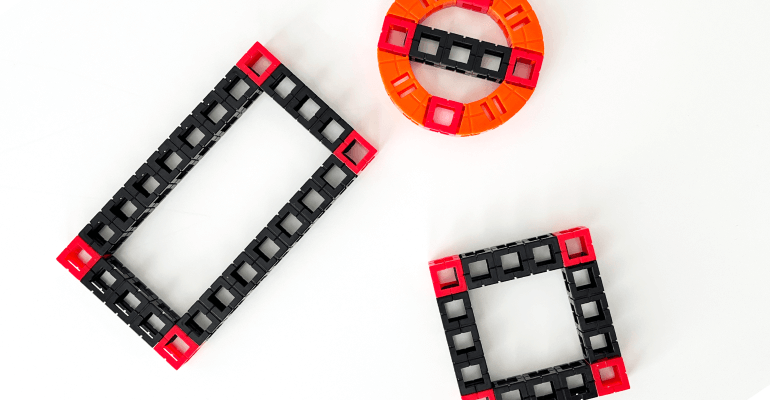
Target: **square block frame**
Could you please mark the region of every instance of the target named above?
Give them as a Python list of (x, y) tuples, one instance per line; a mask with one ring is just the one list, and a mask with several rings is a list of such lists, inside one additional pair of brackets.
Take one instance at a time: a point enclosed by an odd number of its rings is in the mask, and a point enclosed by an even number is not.
[[(279, 70), (284, 71), (302, 88), (307, 87), (258, 41), (249, 50), (149, 159), (66, 248), (57, 258), (58, 262), (91, 291), (127, 324), (170, 365), (177, 370), (184, 365), (215, 332), (245, 298), (344, 191), (375, 156), (377, 150), (352, 128), (341, 135), (334, 144), (313, 134), (310, 124), (301, 124), (332, 153), (324, 163), (249, 245), (200, 297), (191, 308), (180, 317), (116, 258), (113, 254), (224, 134), (260, 95), (265, 90)], [(321, 212), (310, 209), (300, 201), (311, 189), (321, 193), (324, 200)], [(302, 223), (302, 228), (290, 235), (279, 225), (290, 213)], [(367, 151), (357, 163), (345, 153), (355, 143)], [(341, 170), (344, 177), (340, 182), (329, 182), (326, 177), (332, 170)], [(277, 253), (266, 255), (260, 247), (269, 241), (278, 248)], [(260, 75), (253, 68), (263, 57), (270, 63)], [(215, 107), (223, 107), (226, 113), (215, 121), (210, 115)], [(226, 305), (215, 296), (224, 289), (232, 298)], [(129, 217), (122, 208), (128, 201), (136, 208)], [(244, 93), (237, 95), (230, 93), (239, 84), (247, 85)], [(344, 126), (349, 125), (324, 103), (324, 107)], [(290, 102), (276, 100), (286, 111), (293, 115)], [(200, 139), (194, 144), (189, 139), (196, 130)], [(173, 166), (166, 162), (174, 157), (180, 160)]]
[[(431, 261), (429, 269), (459, 389), (463, 400), (501, 400), (504, 393), (517, 391), (522, 400), (559, 400), (588, 399), (630, 389), (628, 378), (617, 340), (599, 271), (589, 230), (583, 226), (567, 230)], [(490, 379), (468, 291), (478, 288), (553, 270), (562, 271), (580, 342), (585, 358), (574, 362), (495, 381)], [(516, 253), (519, 266), (506, 269), (502, 258)], [(551, 395), (536, 397), (535, 386), (550, 385)], [(593, 350), (591, 338), (600, 335), (604, 337), (606, 346)], [(581, 374), (583, 386), (569, 387), (567, 378)], [(580, 250), (568, 254), (567, 240), (579, 240)], [(590, 303), (596, 306), (598, 315), (586, 315), (582, 306)], [(463, 372), (469, 368), (482, 376), (468, 382)], [(587, 273), (588, 283), (577, 284), (576, 272)], [(614, 377), (602, 380), (600, 371), (611, 367)], [(544, 258), (541, 250), (539, 260), (534, 250), (546, 247), (550, 258)], [(465, 335), (462, 347), (458, 346), (454, 338)], [(446, 270), (454, 274), (455, 280), (440, 279), (449, 275)]]

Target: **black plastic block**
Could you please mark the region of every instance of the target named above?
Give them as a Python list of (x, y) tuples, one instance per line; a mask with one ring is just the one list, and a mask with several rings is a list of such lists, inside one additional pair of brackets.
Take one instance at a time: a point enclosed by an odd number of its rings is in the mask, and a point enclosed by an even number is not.
[[(613, 326), (609, 325), (593, 330), (582, 332), (578, 332), (584, 356), (589, 362), (593, 363), (606, 358), (612, 358), (621, 356), (616, 334)], [(593, 349), (593, 343), (600, 343), (596, 345), (599, 346), (605, 343), (605, 346)], [(602, 340), (595, 340), (603, 336)]]
[[(505, 79), (512, 51), (510, 47), (501, 45), (497, 45), (486, 42), (480, 42), (477, 51), (474, 56), (474, 73), (477, 77), (500, 83)], [(486, 56), (488, 58), (499, 58), (499, 63), (496, 69), (488, 69), (489, 65), (483, 65)]]
[[(356, 177), (356, 174), (334, 155), (331, 155), (317, 171), (312, 175), (312, 180), (320, 186), (323, 190), (336, 199), (353, 181)], [(342, 179), (334, 179), (340, 177)], [(340, 169), (342, 173), (340, 175)]]
[(499, 282), (497, 275), (499, 270), (494, 265), (493, 252), (489, 249), (484, 249), (475, 252), (460, 254), (466, 285), (469, 290), (492, 284)]
[(246, 254), (246, 252), (242, 252), (224, 272), (221, 277), (233, 288), (244, 297), (250, 293), (266, 276), (266, 271), (259, 267), (252, 257)]
[[(461, 395), (466, 395), (488, 390), (492, 388), (487, 366), (484, 358), (480, 358), (455, 364), (454, 365), (455, 372)], [(463, 374), (463, 370), (468, 371), (476, 370), (481, 372), (480, 377), (477, 377), (469, 374), (468, 379), (464, 379)]]
[[(417, 24), (415, 31), (409, 56), (410, 60), (434, 66), (441, 66), (443, 54), (448, 47), (449, 33), (443, 30), (435, 29), (422, 25)], [(430, 53), (426, 51), (422, 51), (420, 44), (424, 41), (431, 41), (436, 43), (436, 49), (435, 53)]]
[(527, 258), (531, 260), (530, 265), (533, 274), (536, 274), (556, 269), (563, 268), (563, 262), (557, 237), (550, 234), (540, 236), (524, 240), (525, 250), (527, 254)]
[[(303, 82), (298, 79), (284, 64), (280, 64), (265, 81), (261, 88), (283, 108), (285, 108), (298, 92), (305, 86)], [(283, 92), (283, 88), (291, 88), (287, 92)], [(290, 82), (295, 86), (291, 87)], [(284, 86), (280, 85), (284, 82)], [(279, 92), (275, 92), (278, 88)]]
[(278, 235), (266, 227), (260, 233), (246, 248), (245, 253), (254, 261), (257, 266), (267, 273), (273, 268), (288, 251), (290, 247), (285, 243), (279, 239)]
[[(452, 33), (450, 33), (447, 39), (447, 45), (444, 49), (442, 56), (441, 64), (447, 69), (469, 75), (474, 75), (475, 55), (478, 54), (478, 48), (480, 43), (477, 39), (469, 38)], [(468, 57), (464, 61), (457, 61), (450, 58), (453, 53), (451, 48), (456, 47), (464, 49), (468, 52)]]
[(199, 301), (207, 308), (220, 320), (224, 322), (227, 318), (240, 304), (244, 300), (244, 295), (227, 282), (224, 277), (219, 277), (201, 297)]
[[(598, 294), (603, 293), (604, 289), (600, 275), (597, 262), (593, 261), (588, 263), (582, 264), (576, 266), (563, 268), (562, 272), (567, 290), (571, 299), (575, 299), (582, 298)], [(580, 286), (576, 285), (580, 282)]]
[(524, 243), (520, 241), (492, 248), (494, 265), (497, 272), (497, 279), (502, 282), (517, 278), (521, 278), (531, 275), (531, 263), (527, 256), (525, 249)]
[(130, 323), (131, 328), (149, 345), (153, 347), (165, 336), (179, 319), (179, 316), (164, 303), (160, 300), (156, 300), (145, 306)]
[(136, 174), (129, 179), (124, 186), (127, 192), (144, 206), (149, 208), (157, 205), (175, 188), (176, 184), (163, 179), (160, 175), (147, 164), (143, 164), (139, 169)]
[(437, 299), (438, 306), (441, 314), (442, 322), (445, 332), (469, 326), (475, 326), (475, 317), (472, 308), (468, 292), (464, 292), (442, 297)]
[(216, 135), (222, 135), (229, 127), (240, 115), (237, 108), (229, 104), (214, 91), (210, 92), (196, 108), (192, 111), (192, 116), (201, 123), (210, 132)]
[[(602, 293), (579, 299), (570, 299), (570, 304), (572, 308), (574, 320), (580, 332), (584, 332), (612, 325), (612, 320), (605, 293)], [(592, 314), (587, 315), (586, 312), (591, 310)]]
[[(330, 108), (327, 108), (318, 118), (315, 123), (311, 126), (310, 131), (327, 149), (333, 152), (340, 146), (353, 130), (353, 128), (346, 121)], [(337, 130), (339, 133), (335, 138)]]

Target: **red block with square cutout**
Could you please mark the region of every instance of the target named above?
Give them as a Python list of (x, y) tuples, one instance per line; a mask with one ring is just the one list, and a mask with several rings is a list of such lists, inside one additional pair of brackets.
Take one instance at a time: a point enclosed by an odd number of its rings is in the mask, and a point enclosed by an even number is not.
[[(378, 48), (384, 51), (403, 56), (408, 56), (410, 51), (417, 24), (413, 21), (408, 20), (391, 15), (386, 15), (378, 44)], [(389, 41), (390, 35), (394, 32), (402, 32), (405, 36), (404, 44), (394, 44)]]
[[(360, 135), (354, 129), (345, 140), (333, 153), (336, 156), (357, 175), (369, 164), (378, 151)], [(348, 151), (353, 150), (356, 144), (360, 145), (367, 152), (357, 163), (348, 155)]]
[[(260, 43), (256, 42), (244, 56), (237, 62), (236, 66), (247, 75), (256, 83), (261, 86), (277, 67), (282, 63), (274, 56)], [(271, 63), (260, 75), (252, 68), (263, 58), (267, 59)]]
[[(464, 110), (464, 104), (439, 97), (433, 95), (429, 101), (423, 125), (430, 130), (449, 135), (456, 135), (459, 131)], [(452, 121), (447, 125), (442, 124), (435, 121), (436, 111), (441, 108), (453, 112)]]
[[(198, 350), (200, 346), (197, 344), (190, 338), (179, 327), (175, 325), (154, 348), (173, 368), (177, 370), (191, 358)], [(176, 340), (180, 340), (189, 347), (183, 353), (173, 342)]]
[[(560, 251), (562, 255), (564, 266), (568, 267), (577, 265), (596, 260), (596, 257), (589, 229), (585, 227), (574, 228), (554, 233), (552, 234), (557, 237), (559, 243)], [(567, 242), (574, 239), (579, 240), (581, 248), (581, 252), (569, 254)]]
[(457, 0), (456, 5), (469, 10), (487, 14), (489, 8), (492, 4), (492, 0)]
[[(529, 89), (535, 89), (539, 76), (543, 60), (543, 55), (539, 53), (519, 48), (513, 48), (508, 68), (505, 79), (506, 82)], [(530, 73), (528, 78), (519, 77), (514, 75), (516, 66), (521, 63), (528, 64), (531, 68)]]
[[(462, 264), (458, 255), (432, 261), (428, 264), (435, 292), (437, 298), (446, 296), (467, 291), (467, 287), (464, 276)], [(442, 283), (439, 278), (439, 273), (449, 269), (453, 269), (454, 275), (454, 280), (450, 280)]]
[(489, 389), (489, 390), (467, 395), (461, 397), (462, 400), (496, 400), (493, 389)]
[[(617, 358), (607, 359), (591, 364), (592, 373), (596, 384), (597, 394), (602, 396), (630, 389), (630, 385), (622, 357), (615, 357)], [(601, 371), (606, 369), (611, 367), (614, 376), (605, 380), (601, 380)]]
[[(65, 248), (65, 250), (57, 257), (57, 261), (69, 271), (74, 276), (80, 281), (97, 262), (102, 256), (99, 254), (78, 236)], [(84, 252), (91, 258), (84, 262), (79, 255)]]

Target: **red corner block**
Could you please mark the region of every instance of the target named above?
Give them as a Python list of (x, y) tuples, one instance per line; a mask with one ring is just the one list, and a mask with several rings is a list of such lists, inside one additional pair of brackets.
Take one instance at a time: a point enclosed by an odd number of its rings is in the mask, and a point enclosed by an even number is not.
[(489, 390), (467, 395), (461, 397), (461, 400), (495, 400), (494, 390), (493, 389), (489, 389)]
[(478, 12), (483, 13), (487, 13), (489, 8), (492, 4), (492, 0), (457, 0), (456, 5), (469, 10)]
[[(439, 97), (433, 95), (429, 101), (423, 125), (430, 130), (449, 135), (454, 135), (458, 133), (460, 128), (462, 116), (464, 111), (464, 104)], [(452, 113), (451, 122), (447, 123), (443, 121), (436, 122), (437, 112)]]
[(415, 22), (397, 17), (389, 14), (385, 18), (378, 45), (378, 49), (403, 56), (408, 56), (410, 51), (417, 24)]
[[(560, 249), (562, 255), (564, 266), (568, 267), (596, 260), (596, 258), (589, 229), (585, 227), (574, 228), (554, 233), (558, 240)], [(580, 245), (579, 249), (575, 248), (569, 249), (567, 245), (568, 240)]]
[(354, 129), (345, 140), (333, 153), (338, 158), (346, 165), (357, 175), (366, 167), (376, 154), (377, 150), (360, 135)]
[(256, 83), (261, 86), (276, 68), (282, 63), (275, 57), (262, 45), (257, 41), (246, 54), (237, 62), (236, 66), (246, 74)]
[(505, 77), (505, 81), (511, 84), (531, 89), (536, 87), (543, 59), (543, 55), (535, 52), (519, 48), (514, 48), (510, 59), (508, 69)]
[[(630, 389), (630, 385), (622, 357), (603, 360), (591, 365), (592, 372), (596, 385), (598, 395), (602, 396)], [(604, 379), (602, 379), (602, 371), (604, 371)]]
[(74, 276), (80, 281), (85, 275), (97, 262), (102, 257), (78, 236), (65, 248), (65, 250), (57, 257), (57, 261), (69, 271)]
[(173, 368), (177, 370), (191, 358), (198, 350), (200, 346), (185, 334), (179, 327), (175, 325), (154, 348)]
[(464, 278), (462, 264), (458, 255), (444, 258), (432, 261), (429, 264), (430, 273), (437, 298), (467, 291), (466, 283)]

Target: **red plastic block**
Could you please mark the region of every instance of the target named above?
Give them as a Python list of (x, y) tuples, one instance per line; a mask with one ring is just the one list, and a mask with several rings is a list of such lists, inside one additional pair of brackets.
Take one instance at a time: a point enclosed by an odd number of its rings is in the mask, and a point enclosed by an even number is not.
[[(97, 262), (102, 257), (97, 252), (86, 243), (78, 236), (65, 248), (65, 250), (57, 257), (57, 261), (69, 271), (74, 276), (80, 281), (86, 274)], [(84, 261), (80, 256), (84, 251), (90, 258)]]
[[(535, 52), (519, 48), (513, 48), (505, 80), (505, 81), (515, 85), (530, 89), (535, 89), (538, 79), (543, 59), (543, 55)], [(515, 75), (517, 66), (520, 68), (528, 67), (529, 69), (527, 76), (519, 76)]]
[[(256, 83), (261, 86), (277, 67), (282, 63), (274, 56), (262, 45), (257, 41), (244, 56), (237, 62), (236, 66), (246, 74)], [(254, 68), (261, 65), (260, 60), (264, 58), (271, 63), (266, 66), (262, 72), (258, 72)]]
[(377, 150), (360, 135), (354, 129), (345, 140), (333, 153), (338, 158), (344, 163), (357, 175), (366, 167), (376, 154)]
[[(179, 327), (175, 325), (154, 348), (173, 368), (177, 370), (191, 358), (198, 350), (200, 346), (185, 334)], [(181, 340), (188, 348), (185, 350), (180, 349), (179, 345), (175, 344), (176, 340)]]
[[(391, 15), (386, 15), (378, 44), (378, 48), (384, 51), (403, 56), (408, 56), (410, 51), (417, 24), (413, 21), (407, 20)], [(395, 41), (398, 43), (391, 43), (391, 38), (396, 38), (396, 35), (404, 35), (404, 40), (402, 44), (399, 39)]]
[[(430, 273), (437, 298), (467, 291), (467, 287), (464, 277), (462, 265), (459, 256), (453, 256), (431, 261), (429, 264)], [(450, 269), (453, 269), (454, 277), (449, 276), (449, 279), (443, 279)]]
[[(591, 365), (592, 372), (596, 385), (598, 395), (602, 396), (630, 389), (630, 385), (622, 357), (603, 360)], [(601, 380), (601, 371), (611, 368), (612, 372), (608, 378), (606, 375), (605, 380)]]
[[(589, 229), (585, 227), (578, 227), (554, 233), (558, 240), (560, 249), (562, 255), (564, 266), (568, 267), (577, 265), (596, 260), (596, 257)], [(578, 240), (581, 248), (579, 252), (569, 253), (567, 243), (570, 240)]]
[[(424, 122), (423, 125), (430, 130), (449, 135), (456, 135), (459, 131), (464, 110), (464, 104), (439, 97), (433, 95), (429, 101)], [(439, 109), (447, 110), (453, 113), (452, 120), (448, 125), (441, 123), (435, 121), (436, 113)]]
[(494, 390), (493, 389), (489, 389), (489, 390), (467, 395), (461, 397), (461, 400), (495, 400)]
[(463, 8), (473, 11), (484, 13), (488, 12), (489, 8), (492, 4), (492, 0), (457, 0), (456, 5)]

